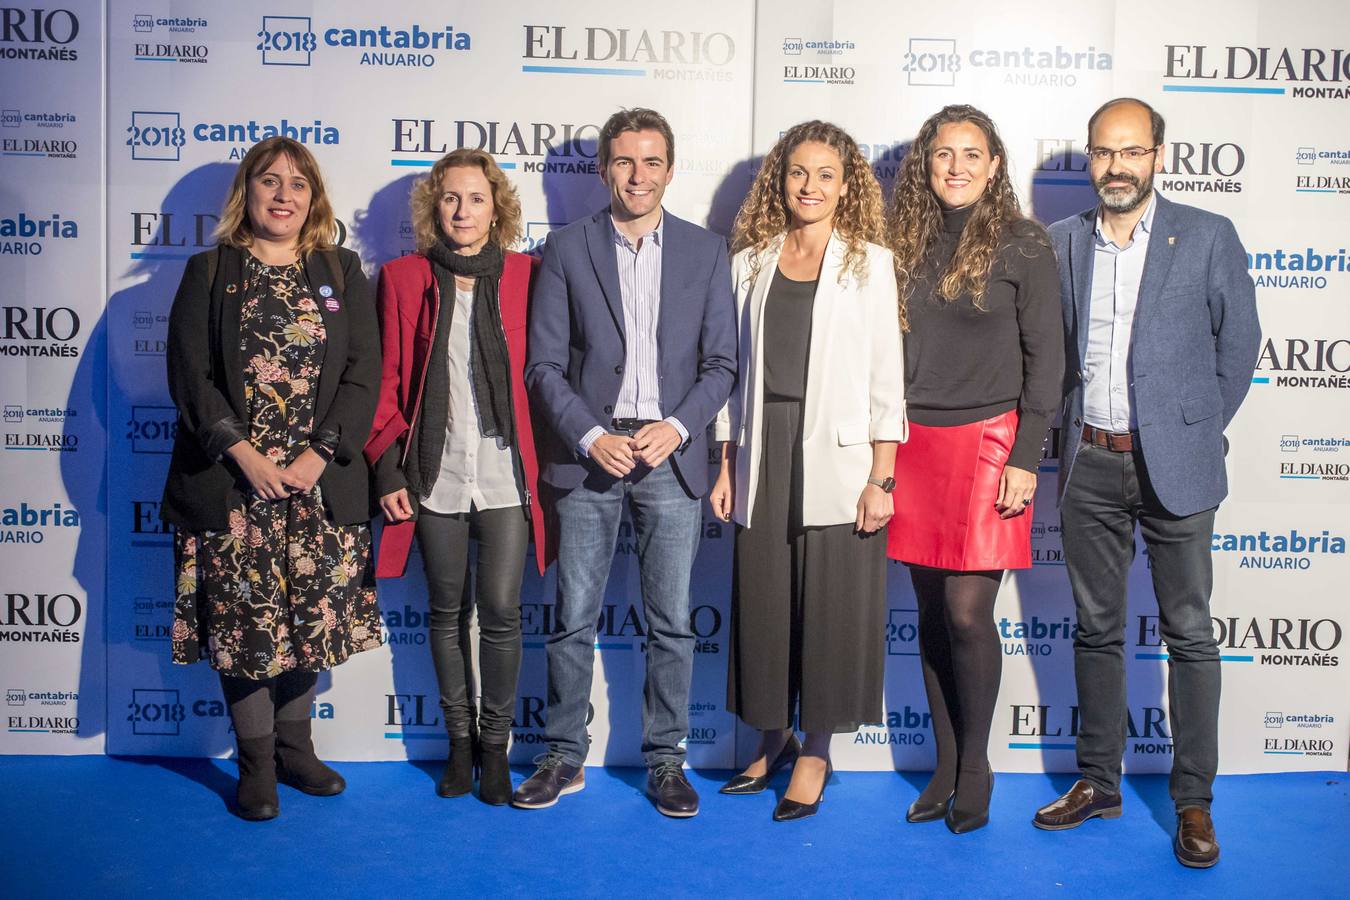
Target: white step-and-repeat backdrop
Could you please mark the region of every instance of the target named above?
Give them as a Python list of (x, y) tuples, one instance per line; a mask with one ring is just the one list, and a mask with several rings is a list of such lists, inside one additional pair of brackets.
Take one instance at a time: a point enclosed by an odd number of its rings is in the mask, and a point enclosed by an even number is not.
[[(322, 164), (348, 246), (359, 252), (369, 272), (413, 248), (407, 201), (410, 184), (449, 148), (479, 146), (495, 154), (522, 194), (531, 249), (553, 228), (605, 204), (595, 168), (597, 128), (618, 106), (654, 106), (673, 122), (677, 173), (666, 199), (671, 211), (726, 234), (759, 160), (785, 127), (807, 118), (832, 119), (855, 135), (888, 189), (917, 125), (945, 103), (973, 102), (1000, 123), (1024, 206), (1047, 224), (1093, 204), (1083, 153), (1087, 115), (1112, 95), (1144, 97), (1169, 119), (1162, 192), (1233, 218), (1248, 250), (1266, 338), (1249, 399), (1229, 430), (1231, 495), (1216, 519), (1214, 625), (1223, 652), (1222, 771), (1345, 769), (1350, 723), (1346, 592), (1350, 486), (1350, 273), (1343, 233), (1350, 205), (1350, 14), (1337, 3), (1237, 0), (1220, 17), (1187, 5), (1146, 0), (1050, 10), (979, 0), (956, 21), (940, 6), (877, 2), (698, 0), (638, 13), (596, 1), (491, 5), (420, 2), (86, 2), (55, 0), (44, 7), (5, 9), (0, 24), (0, 305), (0, 399), (4, 408), (0, 482), (0, 684), (6, 695), (0, 753), (224, 754), (233, 742), (213, 671), (169, 664), (173, 551), (157, 511), (176, 420), (163, 377), (167, 313), (186, 258), (206, 247), (235, 164), (254, 140), (282, 132), (309, 144)], [(1006, 661), (990, 751), (1000, 771), (1071, 770), (1077, 716), (1072, 669), (1073, 606), (1063, 569), (1051, 458), (1045, 460), (1033, 534), (1036, 566), (1008, 577), (995, 612)], [(446, 745), (428, 652), (424, 585), (416, 558), (406, 579), (380, 585), (388, 643), (324, 676), (313, 713), (321, 752), (336, 760), (441, 756)], [(632, 534), (624, 527), (598, 634), (590, 763), (637, 764), (645, 635)], [(731, 532), (709, 516), (695, 576), (691, 623), (698, 640), (688, 742), (691, 765), (730, 768), (754, 738), (724, 710)], [(916, 612), (904, 567), (893, 566), (887, 634), (886, 725), (835, 738), (834, 762), (841, 769), (927, 768), (934, 752), (916, 653)], [(1172, 752), (1166, 700), (1166, 658), (1143, 552), (1134, 567), (1128, 637), (1130, 771), (1166, 771)], [(526, 651), (513, 732), (517, 762), (539, 753), (545, 690), (543, 642), (553, 625), (554, 575), (527, 574), (522, 600)]]

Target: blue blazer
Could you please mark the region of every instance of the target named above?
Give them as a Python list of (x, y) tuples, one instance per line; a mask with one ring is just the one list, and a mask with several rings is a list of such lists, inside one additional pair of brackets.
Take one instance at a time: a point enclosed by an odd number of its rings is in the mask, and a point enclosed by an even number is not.
[[(551, 426), (557, 440), (548, 442), (541, 452), (541, 479), (562, 491), (571, 491), (593, 473), (611, 478), (578, 451), (578, 441), (595, 426), (609, 428), (622, 380), (626, 340), (613, 225), (608, 208), (550, 233), (542, 251), (542, 266), (535, 282), (530, 311), (525, 381), (537, 413)], [(707, 427), (729, 397), (737, 375), (737, 347), (735, 306), (725, 241), (722, 237), (676, 217), (664, 212), (660, 301), (657, 332), (662, 417), (675, 416), (687, 430), (690, 438), (669, 458), (687, 492), (699, 498), (708, 490)]]
[[(1150, 485), (1163, 506), (1174, 515), (1185, 516), (1216, 507), (1227, 494), (1224, 430), (1236, 413), (1250, 387), (1261, 338), (1253, 281), (1248, 273), (1245, 250), (1228, 218), (1167, 200), (1155, 191), (1156, 208), (1140, 288), (1130, 351), (1133, 370), (1133, 407)], [(1059, 261), (1066, 350), (1066, 396), (1062, 417), (1059, 488), (1061, 495), (1071, 475), (1082, 432), (1083, 386), (1097, 212), (1096, 207), (1051, 225), (1049, 233)]]

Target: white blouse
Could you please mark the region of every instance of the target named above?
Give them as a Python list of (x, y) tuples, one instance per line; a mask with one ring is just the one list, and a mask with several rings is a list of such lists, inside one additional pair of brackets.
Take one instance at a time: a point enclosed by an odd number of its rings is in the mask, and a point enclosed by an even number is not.
[(522, 493), (517, 482), (510, 449), (503, 437), (485, 437), (481, 434), (470, 370), (470, 324), (473, 307), (473, 294), (471, 290), (456, 289), (448, 343), (449, 385), (449, 406), (446, 427), (447, 431), (439, 473), (430, 494), (421, 505), (433, 513), (450, 514), (522, 505)]

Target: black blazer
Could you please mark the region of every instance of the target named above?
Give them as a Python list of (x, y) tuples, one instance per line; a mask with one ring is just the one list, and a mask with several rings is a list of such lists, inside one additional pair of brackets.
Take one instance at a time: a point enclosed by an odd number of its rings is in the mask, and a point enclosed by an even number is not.
[[(209, 250), (189, 258), (170, 313), (166, 357), (169, 392), (180, 414), (161, 510), (161, 519), (189, 532), (228, 528), (228, 512), (249, 489), (246, 478), (222, 452), (240, 438), (239, 424), (249, 421), (244, 396), (244, 362), (240, 350), (240, 308), (244, 250), (221, 245), (214, 284), (208, 283)], [(377, 400), (381, 371), (378, 322), (368, 283), (355, 252), (338, 248), (344, 286), (340, 292), (325, 253), (311, 253), (304, 262), (304, 274), (318, 304), (328, 338), (316, 396), (314, 433), (337, 439), (337, 451), (319, 479), (325, 509), (333, 522), (342, 526), (367, 522), (375, 510), (368, 469), (362, 450), (370, 431)], [(323, 285), (332, 289), (332, 297), (320, 296)]]

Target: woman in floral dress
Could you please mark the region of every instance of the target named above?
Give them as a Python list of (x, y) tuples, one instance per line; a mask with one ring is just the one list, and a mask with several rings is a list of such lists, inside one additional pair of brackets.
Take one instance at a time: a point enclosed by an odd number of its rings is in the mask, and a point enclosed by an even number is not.
[(174, 662), (188, 664), (204, 658), (218, 671), (236, 734), (239, 761), (238, 814), (253, 821), (278, 815), (277, 778), (309, 794), (334, 795), (346, 786), (341, 776), (318, 760), (310, 738), (310, 714), (318, 673), (382, 642), (373, 575), (369, 567), (371, 502), (368, 469), (362, 454), (375, 408), (380, 370), (377, 321), (358, 256), (331, 244), (335, 224), (317, 165), (305, 146), (285, 138), (270, 138), (252, 147), (237, 171), (216, 234), (220, 245), (189, 260), (170, 315), (167, 361), (170, 392), (179, 411), (179, 424), (162, 509), (175, 531), (176, 595), (172, 648)]

